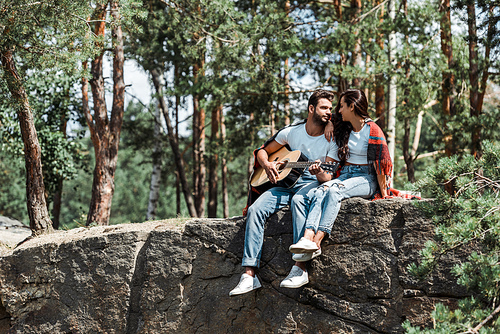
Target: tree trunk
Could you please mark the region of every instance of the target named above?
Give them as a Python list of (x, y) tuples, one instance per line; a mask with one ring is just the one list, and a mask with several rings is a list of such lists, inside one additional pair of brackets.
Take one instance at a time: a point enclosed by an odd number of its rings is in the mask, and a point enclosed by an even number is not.
[[(338, 80), (337, 84), (338, 88), (338, 94), (340, 94), (346, 90), (348, 89), (348, 84), (346, 79), (342, 77), (342, 75), (341, 70), (338, 75)], [(334, 0), (334, 2), (335, 14), (338, 22), (340, 23), (343, 21), (342, 16), (343, 15), (342, 8), (341, 0)], [(341, 69), (345, 67), (347, 63), (347, 58), (344, 52), (344, 50), (338, 50), (340, 57), (339, 61), (340, 67)]]
[[(389, 153), (394, 163), (395, 150), (396, 132), (396, 113), (397, 91), (396, 78), (395, 74), (390, 73), (389, 92), (388, 120), (387, 127), (387, 144), (389, 149)], [(397, 68), (396, 67), (396, 60), (395, 56), (396, 46), (396, 35), (393, 30), (389, 35), (389, 61), (393, 69)], [(394, 23), (395, 17), (395, 0), (389, 0), (389, 16)]]
[[(223, 217), (225, 218), (229, 217), (229, 209), (228, 188), (227, 179), (228, 171), (226, 158), (225, 154), (225, 150), (222, 150), (222, 160), (221, 158), (222, 170), (221, 174), (222, 182), (223, 208)], [(220, 119), (221, 125), (221, 144), (224, 148), (226, 144), (226, 131), (224, 115), (222, 109), (221, 111)]]
[[(440, 4), (439, 10), (442, 14), (440, 23), (441, 33), (441, 48), (443, 53), (446, 58), (448, 67), (447, 70), (442, 73), (443, 82), (442, 83), (442, 111), (444, 116), (443, 129), (447, 129), (447, 121), (454, 115), (453, 106), (453, 95), (455, 78), (453, 72), (453, 51), (452, 44), (451, 19), (450, 0), (442, 0)], [(453, 134), (447, 130), (446, 131), (443, 138), (445, 145), (445, 152), (447, 156), (451, 156), (455, 154), (456, 150), (455, 148)]]
[[(285, 117), (284, 121), (284, 125), (286, 126), (290, 125), (290, 99), (289, 95), (290, 89), (289, 63), (289, 59), (287, 57), (284, 62), (284, 82), (285, 88), (284, 109)], [(291, 1), (287, 0), (285, 4), (285, 10), (287, 14), (287, 16), (290, 16), (291, 9), (290, 6), (290, 2)]]
[[(205, 110), (200, 107), (199, 101), (200, 97), (198, 94), (193, 94), (193, 164), (194, 162), (193, 171), (193, 175), (194, 195), (195, 205), (198, 217), (203, 217), (205, 214), (205, 190), (206, 170), (204, 154), (205, 156)], [(197, 82), (203, 64), (195, 64), (193, 67), (193, 71), (195, 83)]]
[(416, 182), (415, 178), (414, 171), (414, 157), (411, 156), (410, 149), (409, 150), (410, 137), (411, 127), (409, 118), (405, 118), (404, 123), (404, 127), (403, 150), (403, 154), (406, 166), (407, 172), (408, 181), (412, 183)]
[(386, 130), (386, 126), (385, 105), (385, 97), (384, 78), (383, 74), (377, 74), (375, 77), (376, 84), (375, 91), (375, 104), (376, 112), (377, 124), (381, 129)]
[[(365, 71), (367, 78), (369, 75), (370, 71), (371, 55), (368, 53), (366, 53), (365, 64)], [(369, 104), (370, 104), (370, 98), (371, 100), (370, 92), (368, 86), (366, 86), (364, 90), (364, 92)], [(371, 42), (371, 38), (369, 42), (370, 44)]]
[(53, 217), (52, 221), (52, 225), (55, 230), (59, 229), (60, 225), (60, 216), (62, 201), (63, 177), (59, 177), (57, 181), (57, 184), (54, 192), (53, 201), (52, 215)]
[(270, 136), (272, 136), (277, 132), (276, 127), (276, 121), (275, 123), (276, 115), (274, 106), (274, 102), (271, 101), (269, 116), (269, 120)]
[[(124, 110), (124, 98), (125, 86), (123, 76), (124, 55), (123, 48), (123, 36), (120, 23), (119, 5), (117, 1), (112, 1), (110, 5), (110, 12), (113, 19), (116, 23), (113, 27), (111, 32), (113, 43), (113, 99), (110, 119), (108, 115), (105, 99), (105, 91), (103, 73), (103, 58), (104, 46), (101, 44), (97, 45), (103, 52), (92, 61), (91, 68), (92, 77), (91, 84), (94, 107), (94, 118), (90, 114), (86, 115), (90, 131), (95, 153), (96, 162), (93, 181), (91, 202), (87, 219), (87, 224), (108, 225), (110, 217), (112, 199), (114, 192), (114, 178), (117, 164), (119, 141)], [(105, 36), (106, 5), (96, 8), (96, 17), (95, 36)]]
[(417, 120), (415, 128), (414, 139), (413, 141), (411, 155), (415, 161), (420, 138), (421, 130), (423, 119), (424, 111), (420, 111), (417, 117)]
[[(376, 75), (375, 78), (376, 85), (375, 88), (375, 102), (376, 116), (377, 120), (376, 122), (379, 127), (385, 131), (387, 126), (386, 121), (385, 98), (385, 83), (384, 74), (382, 73)], [(384, 48), (384, 42), (381, 34), (376, 34), (376, 42), (383, 51)], [(382, 23), (384, 14), (381, 12), (379, 21)], [(377, 0), (377, 5), (381, 4), (381, 0)]]
[(222, 105), (220, 104), (214, 108), (212, 112), (211, 123), (211, 133), (210, 144), (211, 151), (210, 156), (209, 175), (208, 179), (209, 185), (208, 194), (209, 192), (208, 211), (208, 217), (212, 218), (217, 217), (218, 195), (218, 174), (219, 156), (218, 152), (220, 151), (220, 134), (219, 130), (220, 124), (220, 119), (222, 111)]
[[(290, 101), (289, 94), (290, 90), (289, 75), (289, 58), (285, 59), (285, 73), (284, 77), (285, 89), (285, 99), (284, 106), (285, 116), (284, 125), (286, 126), (290, 125), (291, 121), (290, 120)], [(287, 2), (287, 3), (289, 7), (289, 2)]]
[[(91, 201), (87, 221), (87, 226), (94, 222), (100, 225), (105, 225), (110, 212), (110, 195), (112, 191), (109, 187), (113, 184), (109, 182), (109, 175), (107, 166), (109, 166), (106, 155), (108, 148), (108, 142), (105, 137), (108, 122), (103, 74), (103, 56), (103, 52), (91, 61), (91, 72), (92, 78), (90, 82), (93, 100), (94, 117), (90, 113), (90, 108), (86, 109), (86, 118), (94, 148), (96, 162), (94, 171)], [(94, 32), (96, 36), (104, 36), (105, 30), (106, 6), (104, 5), (97, 7), (93, 19), (97, 20)], [(96, 47), (102, 50), (105, 46), (100, 43)]]
[(155, 112), (155, 121), (153, 135), (154, 140), (153, 157), (153, 168), (152, 172), (148, 205), (147, 214), (147, 220), (154, 220), (156, 217), (157, 205), (159, 197), (159, 193), (161, 181), (162, 163), (162, 140), (161, 136), (162, 122), (160, 108), (158, 105), (159, 103), (158, 101)]
[(479, 108), (479, 76), (477, 48), (477, 31), (476, 24), (475, 1), (469, 1), (467, 4), (469, 40), (469, 69), (470, 91), (469, 95), (470, 103), (470, 115), (474, 122), (471, 139), (471, 154), (475, 156), (478, 160), (482, 155), (481, 140), (481, 127), (479, 123), (479, 118), (481, 111)]
[(173, 152), (177, 170), (179, 174), (181, 186), (183, 191), (188, 210), (191, 217), (197, 217), (197, 214), (193, 199), (188, 184), (185, 172), (185, 166), (184, 161), (182, 158), (178, 143), (175, 136), (174, 130), (171, 123), (167, 105), (163, 96), (163, 80), (161, 72), (157, 69), (155, 69), (150, 71), (160, 104), (160, 106), (166, 122), (169, 142)]
[[(60, 226), (60, 215), (62, 203), (62, 195), (64, 179), (62, 176), (58, 176), (56, 188), (54, 190), (53, 200), (52, 217), (53, 228), (57, 230)], [(66, 130), (67, 126), (66, 115), (61, 113), (61, 126), (60, 130), (66, 140), (67, 138), (67, 132)], [(65, 95), (69, 100), (69, 89), (67, 89)]]
[[(175, 184), (176, 188), (176, 212), (177, 216), (181, 216), (181, 188), (180, 177), (179, 173), (176, 168), (176, 180)], [(180, 98), (179, 93), (175, 93), (175, 141), (179, 144), (179, 114)], [(179, 65), (175, 63), (174, 76), (174, 86), (176, 89), (179, 85), (180, 72)]]
[(485, 52), (484, 59), (485, 63), (483, 69), (481, 84), (478, 101), (478, 106), (477, 108), (481, 113), (488, 80), (489, 76), (490, 61), (491, 46), (496, 30), (494, 29), (496, 21), (494, 18), (494, 13), (495, 5), (490, 4), (488, 16), (488, 20), (487, 37), (485, 45)]
[[(353, 52), (353, 66), (356, 67), (356, 66), (361, 67), (362, 60), (361, 47), (361, 38), (357, 38), (355, 44)], [(361, 0), (351, 0), (351, 9), (353, 9), (353, 20), (360, 16), (361, 10), (362, 5)], [(359, 88), (361, 84), (361, 81), (359, 77), (355, 77), (353, 80), (353, 86), (357, 88)], [(359, 35), (359, 30), (355, 30), (355, 35)]]
[[(414, 158), (411, 154), (410, 147), (410, 141), (411, 125), (409, 116), (405, 116), (404, 123), (403, 153), (404, 158), (406, 166), (408, 181), (414, 183), (415, 181)], [(408, 81), (410, 77), (410, 65), (409, 60), (407, 55), (405, 62), (405, 75), (406, 79), (404, 93), (404, 102), (405, 106), (409, 106), (409, 100), (410, 90), (408, 85)], [(403, 0), (403, 4), (405, 16), (407, 19), (408, 11), (407, 0)], [(405, 33), (405, 43), (408, 47), (409, 42), (409, 38), (408, 33)]]
[(27, 207), (30, 223), (30, 228), (33, 235), (38, 235), (52, 232), (53, 230), (46, 202), (41, 159), (41, 150), (37, 135), (32, 111), (29, 103), (27, 94), (17, 71), (12, 51), (7, 49), (2, 49), (0, 52), (1, 58), (0, 58), (4, 74), (4, 78), (12, 98), (15, 102), (19, 121), (24, 148), (26, 175), (26, 191)]
[(342, 21), (342, 7), (341, 0), (335, 0), (333, 1), (334, 3), (335, 13), (339, 21)]

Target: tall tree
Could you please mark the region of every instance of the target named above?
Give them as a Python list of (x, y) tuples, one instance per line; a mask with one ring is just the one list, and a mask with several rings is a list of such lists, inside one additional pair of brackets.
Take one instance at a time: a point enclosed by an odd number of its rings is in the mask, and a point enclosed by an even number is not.
[[(396, 117), (397, 95), (397, 79), (395, 73), (391, 73), (390, 75), (388, 91), (388, 105), (387, 136), (387, 144), (389, 149), (389, 153), (394, 162), (395, 157), (396, 137)], [(388, 37), (389, 41), (388, 55), (389, 53), (389, 62), (392, 66), (394, 72), (396, 65), (396, 48), (397, 44), (396, 39), (396, 34), (393, 27)], [(389, 0), (388, 5), (388, 13), (392, 24), (395, 25), (396, 9), (396, 0)]]
[(193, 198), (192, 198), (185, 171), (184, 161), (182, 158), (178, 142), (177, 142), (166, 102), (163, 96), (163, 76), (159, 69), (154, 69), (150, 71), (156, 91), (167, 127), (167, 133), (170, 145), (174, 154), (175, 161), (179, 175), (180, 181), (190, 216), (197, 217), (197, 213)]
[[(498, 2), (492, 1), (476, 1), (472, 0), (464, 1), (462, 0), (457, 2), (458, 7), (465, 7), (467, 14), (469, 65), (469, 93), (470, 115), (472, 124), (471, 143), (471, 152), (477, 158), (481, 157), (482, 126), (481, 121), (482, 107), (485, 93), (488, 83), (491, 61), (491, 51), (496, 49), (499, 45), (498, 34), (499, 13)], [(481, 57), (479, 54), (479, 49), (481, 43), (484, 53)], [(479, 38), (482, 29), (485, 37)], [(476, 12), (476, 7), (480, 11), (480, 16)]]
[[(198, 217), (203, 217), (205, 214), (205, 192), (206, 188), (205, 184), (206, 178), (205, 149), (205, 109), (200, 102), (203, 97), (199, 92), (201, 90), (197, 87), (198, 92), (193, 94), (193, 175), (193, 185), (195, 205)], [(194, 85), (197, 86), (201, 84), (199, 82), (204, 75), (203, 68), (204, 60), (195, 60), (195, 64), (193, 66), (193, 71)]]
[[(354, 34), (358, 38), (356, 38), (353, 52), (352, 63), (353, 67), (361, 67), (362, 63), (362, 54), (361, 50), (362, 44), (361, 38), (359, 36), (360, 32), (355, 30)], [(362, 4), (361, 0), (351, 0), (351, 9), (353, 12), (353, 19), (354, 21), (358, 19), (360, 15), (362, 8)], [(355, 76), (352, 82), (353, 86), (358, 88), (361, 84), (361, 80), (359, 76)]]
[(30, 227), (34, 235), (52, 232), (52, 223), (47, 208), (45, 196), (45, 186), (43, 182), (43, 174), (41, 162), (41, 150), (34, 122), (34, 118), (22, 80), (17, 70), (12, 50), (13, 46), (3, 44), (0, 50), (0, 54), (5, 79), (12, 97), (16, 101), (17, 107), (17, 112), (24, 144), (26, 175), (26, 188), (28, 212), (30, 223)]
[[(179, 144), (179, 119), (180, 97), (180, 93), (175, 91), (175, 141)], [(178, 169), (176, 169), (176, 212), (178, 216), (181, 214), (181, 192), (180, 175)], [(174, 63), (174, 88), (179, 86), (180, 77), (179, 79), (180, 73), (179, 75), (180, 70), (178, 65)]]
[(52, 220), (54, 229), (58, 229), (61, 223), (60, 216), (62, 207), (64, 182), (75, 177), (82, 166), (83, 160), (82, 147), (80, 138), (72, 131), (68, 133), (68, 121), (73, 125), (77, 124), (82, 125), (80, 115), (81, 102), (80, 97), (76, 95), (76, 84), (78, 76), (74, 75), (69, 76), (56, 70), (34, 72), (26, 83), (31, 91), (30, 98), (37, 113), (35, 123), (39, 130), (38, 134), (42, 150), (42, 158), (44, 182), (46, 189), (46, 194), (48, 209), (52, 208)]
[(158, 102), (155, 109), (155, 114), (154, 121), (155, 119), (153, 136), (154, 140), (153, 155), (153, 169), (151, 175), (150, 193), (149, 197), (147, 213), (146, 219), (151, 220), (156, 218), (157, 205), (159, 197), (160, 187), (161, 182), (162, 162), (162, 138), (161, 134), (162, 124), (162, 114), (160, 111), (159, 102)]
[[(34, 235), (51, 232), (52, 226), (46, 203), (45, 187), (41, 159), (41, 150), (34, 122), (34, 116), (24, 84), (26, 70), (58, 67), (69, 71), (74, 66), (74, 62), (77, 56), (88, 53), (88, 39), (85, 35), (86, 24), (78, 18), (86, 17), (90, 7), (85, 3), (79, 3), (65, 0), (56, 3), (23, 1), (5, 1), (0, 4), (0, 25), (2, 29), (0, 41), (0, 57), (3, 73), (3, 78), (10, 93), (10, 98), (15, 106), (20, 126), (24, 149), (26, 172), (26, 186), (27, 206), (31, 229)], [(75, 41), (78, 41), (79, 52), (75, 53)], [(23, 72), (19, 71), (18, 63), (23, 64)], [(59, 18), (65, 16), (65, 21)]]
[[(447, 68), (443, 70), (442, 79), (442, 110), (444, 117), (443, 129), (447, 129), (446, 124), (455, 113), (454, 110), (454, 99), (453, 95), (455, 82), (454, 70), (453, 51), (451, 23), (451, 11), (450, 0), (439, 0), (439, 12), (443, 14), (440, 21), (441, 35), (441, 48), (446, 60)], [(453, 155), (456, 151), (452, 132), (447, 132), (444, 138), (446, 155), (449, 156)]]
[[(411, 155), (410, 146), (410, 141), (411, 125), (410, 120), (407, 116), (404, 121), (403, 153), (404, 158), (406, 166), (408, 179), (411, 183), (415, 183), (415, 176), (414, 163), (415, 157)], [(409, 105), (409, 98), (410, 90), (407, 84), (404, 88), (404, 105)], [(410, 70), (409, 55), (405, 60), (405, 75), (407, 81), (410, 76)], [(403, 5), (404, 9), (405, 19), (407, 19), (408, 15), (408, 5), (407, 0), (403, 0)], [(408, 45), (409, 43), (409, 36), (408, 31), (405, 35), (405, 44)]]
[[(469, 48), (469, 71), (470, 91), (469, 95), (470, 103), (470, 114), (471, 118), (478, 118), (480, 114), (479, 105), (479, 78), (478, 57), (478, 53), (477, 46), (478, 48), (476, 18), (475, 1), (470, 1), (467, 5), (468, 22), (469, 42), (468, 44)], [(480, 126), (473, 126), (471, 148), (472, 146), (472, 154), (476, 157), (481, 157), (481, 135)]]
[[(223, 213), (223, 217), (225, 218), (229, 217), (229, 207), (228, 184), (228, 171), (226, 155), (225, 150), (222, 152), (221, 163), (222, 171), (221, 169), (222, 187), (222, 193)], [(221, 135), (221, 146), (226, 148), (226, 128), (224, 114), (222, 109), (220, 117)]]
[[(74, 133), (67, 134), (67, 123), (70, 119), (73, 124), (80, 120), (74, 116), (79, 115), (80, 99), (75, 94), (75, 82), (77, 77), (56, 69), (37, 69), (31, 71), (30, 76), (23, 81), (23, 85), (27, 94), (30, 106), (33, 111), (33, 117), (37, 131), (37, 136), (40, 144), (46, 202), (48, 209), (52, 214), (52, 222), (55, 230), (59, 227), (62, 198), (62, 191), (63, 181), (75, 177), (78, 172), (82, 158), (80, 140)], [(9, 120), (4, 127), (0, 120), (0, 130), (6, 137), (2, 143), (8, 143), (5, 147), (6, 153), (13, 158), (22, 150), (22, 141), (19, 125), (12, 124)], [(5, 100), (0, 109), (4, 116), (17, 114), (12, 104)], [(8, 138), (14, 139), (10, 144)], [(11, 95), (6, 92), (1, 94)]]
[[(90, 82), (93, 100), (93, 116), (88, 105), (88, 100), (84, 104), (84, 111), (94, 147), (96, 161), (92, 187), (92, 195), (86, 224), (108, 225), (110, 216), (112, 199), (114, 192), (114, 179), (117, 163), (121, 128), (123, 120), (125, 86), (123, 76), (124, 57), (123, 44), (123, 35), (121, 26), (120, 5), (117, 0), (112, 0), (109, 4), (110, 14), (113, 22), (111, 30), (113, 49), (113, 98), (111, 112), (109, 116), (106, 105), (103, 67), (104, 55), (106, 48), (105, 43), (106, 23), (108, 3), (98, 4), (92, 18), (94, 22), (94, 34), (101, 39), (95, 46), (101, 51), (91, 62), (91, 72), (92, 78)], [(84, 97), (89, 95), (84, 91)]]
[(208, 208), (207, 212), (209, 217), (217, 217), (217, 210), (219, 193), (218, 189), (219, 187), (218, 180), (219, 162), (220, 140), (220, 127), (222, 111), (222, 105), (217, 102), (212, 111), (211, 118), (210, 154), (208, 181), (209, 181), (208, 189), (209, 195)]
[[(382, 129), (386, 129), (386, 119), (385, 96), (385, 84), (384, 73), (378, 73), (375, 77), (375, 112), (377, 120), (376, 122)], [(382, 33), (377, 33), (376, 38), (376, 43), (382, 50), (384, 47), (384, 41)], [(384, 19), (383, 9), (379, 16), (379, 23), (382, 24)], [(376, 4), (380, 6), (381, 0), (376, 0)]]

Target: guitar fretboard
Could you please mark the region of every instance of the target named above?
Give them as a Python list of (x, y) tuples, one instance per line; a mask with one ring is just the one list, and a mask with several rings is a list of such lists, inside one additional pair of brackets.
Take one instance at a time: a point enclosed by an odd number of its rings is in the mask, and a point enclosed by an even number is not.
[[(307, 168), (312, 165), (317, 163), (318, 162), (310, 161), (302, 161), (298, 162), (287, 162), (284, 168)], [(331, 170), (335, 169), (339, 165), (336, 163), (321, 163), (320, 167), (327, 170)]]

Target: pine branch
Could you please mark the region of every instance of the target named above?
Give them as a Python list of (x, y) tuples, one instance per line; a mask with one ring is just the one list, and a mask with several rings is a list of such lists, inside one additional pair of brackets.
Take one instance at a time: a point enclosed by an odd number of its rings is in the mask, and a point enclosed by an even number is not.
[(463, 176), (470, 175), (474, 174), (474, 172), (467, 172), (469, 173), (465, 173), (458, 175), (456, 175), (451, 178), (446, 182), (444, 183), (439, 184), (441, 185), (446, 185), (458, 178)]
[(229, 40), (218, 37), (211, 33), (207, 31), (202, 27), (200, 27), (201, 31), (210, 36), (222, 42), (228, 43), (235, 44), (239, 42), (241, 41), (239, 40)]
[(371, 14), (372, 12), (377, 11), (379, 11), (377, 10), (388, 2), (388, 0), (386, 0), (384, 1), (378, 5), (374, 7), (369, 11), (366, 13), (350, 21), (352, 22), (349, 23), (355, 24), (360, 22), (365, 18)]
[(487, 323), (491, 320), (499, 313), (500, 313), (500, 304), (490, 315), (483, 320), (480, 324), (473, 328), (468, 330), (468, 331), (460, 333), (458, 334), (478, 334), (480, 329)]

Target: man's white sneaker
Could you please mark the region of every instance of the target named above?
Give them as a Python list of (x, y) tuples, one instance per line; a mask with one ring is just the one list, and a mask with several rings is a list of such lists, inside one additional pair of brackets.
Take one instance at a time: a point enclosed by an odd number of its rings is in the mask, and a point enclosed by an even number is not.
[(290, 246), (289, 248), (290, 252), (297, 254), (306, 253), (311, 253), (316, 251), (319, 249), (316, 243), (307, 239), (303, 237), (297, 242), (297, 243)]
[(280, 285), (281, 287), (290, 288), (298, 288), (308, 283), (309, 282), (308, 277), (308, 273), (297, 266), (294, 265), (291, 270), (288, 276), (282, 281)]
[(321, 255), (321, 249), (318, 249), (318, 250), (312, 253), (293, 254), (292, 259), (297, 262), (306, 262), (313, 259), (318, 256)]
[(243, 273), (238, 284), (234, 289), (229, 292), (229, 295), (232, 296), (246, 293), (256, 289), (260, 288), (261, 286), (259, 279), (255, 276), (256, 277), (253, 277), (245, 273)]

